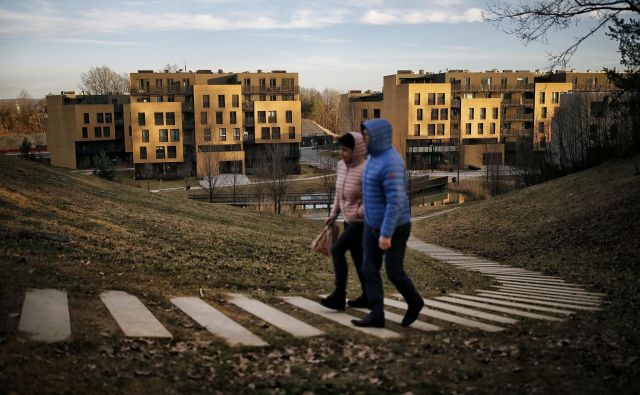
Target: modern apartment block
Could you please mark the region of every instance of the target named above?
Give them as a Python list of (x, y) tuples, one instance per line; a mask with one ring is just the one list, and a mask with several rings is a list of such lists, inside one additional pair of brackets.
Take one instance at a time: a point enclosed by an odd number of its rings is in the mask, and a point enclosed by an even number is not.
[[(545, 74), (523, 70), (515, 71), (510, 70), (477, 72), (462, 70), (453, 70), (441, 73), (414, 72), (410, 70), (399, 70), (396, 74), (385, 76), (383, 80), (383, 94), (376, 97), (382, 116), (390, 121), (394, 130), (394, 145), (405, 157), (410, 167), (424, 168), (458, 161), (458, 151), (462, 166), (471, 165), (478, 166), (494, 163), (514, 164), (521, 150), (544, 150), (552, 137), (551, 119), (555, 110), (560, 104), (561, 93), (572, 91), (605, 91), (612, 90), (605, 73), (565, 71)], [(341, 116), (349, 118), (351, 113), (358, 113), (360, 104), (356, 95), (345, 94), (341, 102)]]
[(363, 92), (359, 90), (352, 90), (347, 93), (341, 95), (339, 111), (340, 117), (340, 127), (341, 131), (359, 131), (361, 122), (368, 119), (382, 117), (382, 102), (383, 96), (382, 92), (377, 92), (367, 91)]
[(205, 172), (202, 166), (207, 165), (207, 175), (236, 171), (253, 173), (258, 160), (269, 152), (268, 147), (283, 150), (290, 172), (299, 172), (299, 146), (301, 139), (301, 110), (298, 74), (284, 71), (230, 73), (201, 70), (194, 72), (155, 72), (151, 70), (140, 70), (130, 74), (130, 95), (76, 95), (72, 91), (46, 97), (49, 116), (47, 131), (53, 165), (72, 168), (90, 168), (99, 151), (105, 151), (108, 155), (130, 161), (134, 167), (136, 177), (156, 176), (165, 177), (178, 177), (194, 172), (202, 176)]

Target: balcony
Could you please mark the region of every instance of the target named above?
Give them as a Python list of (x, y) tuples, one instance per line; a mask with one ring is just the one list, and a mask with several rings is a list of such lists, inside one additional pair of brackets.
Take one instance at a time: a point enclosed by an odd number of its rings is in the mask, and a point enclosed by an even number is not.
[(512, 121), (520, 122), (533, 121), (534, 114), (532, 113), (530, 114), (510, 114), (502, 117), (502, 121), (505, 122), (514, 122)]
[(494, 86), (490, 85), (484, 85), (480, 84), (476, 85), (472, 85), (452, 84), (451, 87), (452, 92), (456, 93), (463, 92), (504, 92), (527, 91), (534, 91), (534, 83), (522, 83), (524, 84)]
[(142, 95), (155, 94), (159, 95), (186, 94), (192, 94), (193, 90), (193, 86), (184, 86), (162, 87), (150, 87), (136, 87), (132, 88), (130, 93), (133, 95)]
[(260, 94), (264, 95), (275, 94), (299, 94), (299, 86), (287, 87), (281, 87), (259, 86), (252, 86), (242, 85), (242, 94)]
[(507, 99), (503, 99), (501, 103), (502, 103), (502, 106), (516, 106), (533, 107), (534, 103), (534, 99), (513, 99), (511, 100)]

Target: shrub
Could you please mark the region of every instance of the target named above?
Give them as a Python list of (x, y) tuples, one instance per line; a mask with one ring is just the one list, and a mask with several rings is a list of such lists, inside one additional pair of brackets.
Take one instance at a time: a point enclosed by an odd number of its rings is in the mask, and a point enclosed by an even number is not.
[(113, 180), (115, 176), (116, 167), (112, 160), (110, 159), (104, 151), (101, 151), (96, 158), (96, 164), (94, 172), (97, 176), (109, 180)]

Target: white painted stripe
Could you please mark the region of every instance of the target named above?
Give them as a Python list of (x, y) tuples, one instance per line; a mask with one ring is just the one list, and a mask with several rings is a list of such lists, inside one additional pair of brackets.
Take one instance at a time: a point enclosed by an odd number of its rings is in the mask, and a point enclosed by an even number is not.
[(541, 314), (533, 313), (515, 309), (488, 304), (450, 297), (445, 296), (443, 297), (436, 297), (436, 299), (458, 304), (481, 308), (487, 310), (502, 312), (508, 314), (530, 318), (534, 319), (538, 319), (552, 321), (561, 321), (561, 319), (559, 318)]
[(436, 308), (442, 310), (446, 310), (490, 321), (498, 322), (508, 324), (513, 324), (517, 322), (517, 320), (510, 318), (494, 314), (487, 313), (475, 310), (457, 306), (432, 300), (424, 299), (425, 305), (427, 306)]
[[(437, 331), (441, 329), (437, 326), (417, 320), (409, 327), (416, 329), (429, 332)], [(396, 323), (400, 324), (402, 322), (403, 316), (385, 310), (385, 319), (390, 321)], [(356, 310), (365, 313), (369, 313), (370, 310), (363, 308), (358, 308), (354, 310)]]
[(550, 291), (555, 292), (559, 294), (566, 294), (588, 296), (597, 297), (601, 295), (594, 293), (585, 291), (581, 289), (575, 289), (563, 287), (558, 287), (535, 285), (527, 285), (519, 283), (507, 282), (501, 282), (505, 286), (516, 287), (524, 289), (537, 290)]
[(502, 290), (495, 291), (479, 290), (475, 291), (480, 292), (494, 293), (500, 295), (521, 296), (525, 296), (529, 298), (533, 298), (543, 300), (558, 301), (562, 301), (577, 304), (581, 304), (589, 306), (600, 306), (600, 301), (595, 299), (585, 299), (577, 298), (570, 296), (560, 296), (553, 294), (540, 294), (536, 292), (523, 291), (513, 290), (509, 290), (506, 289)]
[(524, 308), (530, 310), (534, 310), (554, 313), (563, 314), (569, 315), (575, 313), (572, 311), (566, 310), (527, 304), (512, 302), (510, 302), (492, 298), (474, 296), (452, 293), (451, 295), (459, 298), (489, 303), (507, 306)]
[(18, 330), (27, 334), (32, 340), (48, 342), (55, 342), (67, 339), (71, 334), (70, 320), (69, 313), (67, 295), (64, 291), (53, 289), (34, 289), (26, 292), (19, 324)]
[(230, 346), (267, 346), (268, 344), (260, 338), (210, 305), (201, 299), (196, 297), (176, 297), (171, 299), (171, 302), (200, 325), (205, 328), (214, 335), (223, 338)]
[[(431, 309), (425, 308), (419, 314), (429, 317), (453, 323), (486, 331), (493, 332), (502, 331), (503, 328), (457, 316)], [(407, 309), (406, 303), (386, 298), (384, 298), (384, 303), (389, 306), (405, 310)]]
[(105, 291), (100, 294), (101, 299), (124, 333), (128, 337), (148, 337), (171, 338), (172, 336), (167, 330), (153, 315), (138, 298), (123, 291)]
[(572, 304), (553, 302), (536, 300), (531, 298), (516, 297), (481, 293), (480, 296), (484, 296), (498, 299), (507, 300), (514, 300), (512, 301), (531, 303), (542, 305), (549, 306), (581, 310), (596, 311), (601, 309), (599, 308)]
[(541, 276), (537, 276), (520, 274), (496, 274), (495, 277), (501, 277), (505, 279), (513, 279), (528, 280), (545, 281), (561, 283), (565, 283), (565, 280), (558, 278)]
[(501, 291), (508, 291), (529, 292), (535, 294), (550, 296), (559, 296), (585, 300), (598, 301), (602, 299), (598, 296), (583, 295), (574, 293), (567, 293), (554, 291), (550, 291), (537, 288), (515, 286), (511, 285), (502, 285), (500, 286), (495, 286)]
[(556, 296), (548, 297), (530, 294), (525, 293), (492, 291), (479, 290), (476, 292), (480, 292), (493, 295), (499, 295), (519, 297), (525, 297), (539, 300), (565, 303), (592, 306), (596, 307), (601, 303), (595, 302), (587, 301), (561, 297)]
[(577, 301), (581, 301), (587, 303), (591, 303), (600, 304), (601, 300), (600, 298), (589, 297), (579, 296), (563, 295), (559, 295), (553, 292), (542, 292), (527, 290), (523, 290), (519, 288), (512, 288), (502, 286), (504, 287), (498, 287), (498, 292), (503, 292), (520, 293), (533, 296), (539, 296), (556, 298), (560, 298), (568, 300)]
[(582, 289), (578, 285), (570, 283), (566, 283), (550, 282), (547, 280), (525, 279), (500, 278), (499, 281), (505, 283), (526, 284), (539, 285), (562, 288), (569, 288)]
[(229, 302), (239, 307), (278, 328), (296, 337), (307, 337), (323, 335), (325, 333), (307, 324), (260, 301), (249, 298), (242, 294), (230, 294)]
[(293, 296), (295, 297), (282, 297), (286, 302), (314, 314), (361, 332), (382, 338), (395, 338), (400, 337), (400, 334), (384, 328), (369, 328), (357, 327), (352, 324), (351, 320), (359, 318), (344, 313), (335, 311), (324, 307), (317, 302), (301, 297)]

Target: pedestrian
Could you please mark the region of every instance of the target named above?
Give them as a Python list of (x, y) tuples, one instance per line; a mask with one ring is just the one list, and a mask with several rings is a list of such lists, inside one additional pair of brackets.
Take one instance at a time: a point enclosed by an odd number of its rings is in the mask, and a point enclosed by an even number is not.
[(416, 320), (424, 305), (424, 301), (416, 289), (412, 281), (404, 271), (403, 262), (411, 227), (409, 202), (407, 194), (406, 169), (403, 161), (398, 152), (392, 147), (392, 127), (386, 119), (372, 119), (362, 123), (363, 136), (369, 153), (369, 157), (362, 177), (365, 215), (364, 222), (363, 245), (364, 253), (362, 270), (365, 278), (365, 286), (370, 312), (364, 319), (351, 321), (354, 325), (364, 327), (384, 327), (385, 321), (383, 302), (383, 287), (380, 273), (383, 257), (388, 278), (403, 296), (408, 306), (406, 313), (401, 323), (402, 326), (409, 326)]
[(344, 218), (344, 230), (335, 242), (331, 250), (335, 276), (335, 290), (327, 297), (320, 300), (321, 305), (336, 310), (345, 310), (346, 289), (348, 274), (348, 267), (345, 254), (349, 251), (354, 263), (357, 275), (362, 288), (362, 294), (357, 298), (347, 302), (350, 307), (359, 308), (368, 306), (364, 284), (364, 278), (361, 271), (363, 254), (362, 248), (363, 220), (364, 216), (361, 179), (366, 160), (366, 147), (361, 133), (351, 132), (341, 135), (338, 140), (341, 150), (341, 159), (337, 165), (337, 172), (334, 202), (329, 216), (324, 223), (329, 225), (334, 223), (341, 212)]

